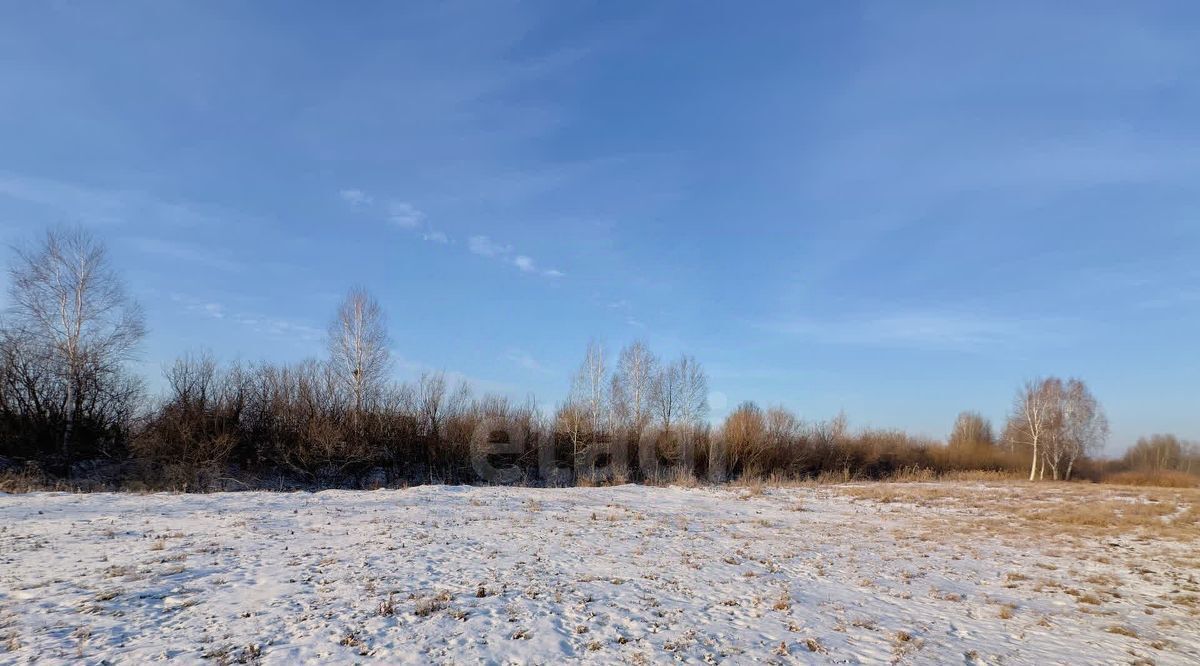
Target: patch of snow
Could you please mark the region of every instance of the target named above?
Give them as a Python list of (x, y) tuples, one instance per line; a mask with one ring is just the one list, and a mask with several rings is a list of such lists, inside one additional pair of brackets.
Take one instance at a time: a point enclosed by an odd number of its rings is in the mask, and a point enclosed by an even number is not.
[[(1130, 555), (1145, 568), (1187, 577), (1167, 553), (1137, 543), (1099, 544), (1089, 553), (1054, 552), (967, 532), (915, 539), (913, 521), (921, 513), (953, 515), (955, 508), (858, 502), (828, 487), (772, 489), (754, 497), (733, 489), (627, 487), (559, 489), (426, 486), (399, 491), (294, 493), (0, 495), (0, 663), (146, 662), (209, 659), (284, 664), (374, 661), (381, 663), (727, 662), (950, 663), (1126, 663), (1142, 656), (1161, 664), (1200, 663), (1200, 626), (1187, 609), (1152, 603), (1171, 587), (1135, 574), (1126, 562)], [(1120, 594), (1092, 607), (1066, 592), (1086, 585), (1081, 578), (1100, 575), (1119, 580)], [(1087, 559), (1108, 548), (1123, 549), (1109, 564)]]

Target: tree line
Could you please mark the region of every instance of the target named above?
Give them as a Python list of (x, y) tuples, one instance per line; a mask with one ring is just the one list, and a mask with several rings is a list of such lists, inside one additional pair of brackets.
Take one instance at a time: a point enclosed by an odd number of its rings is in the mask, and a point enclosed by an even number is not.
[(908, 470), (980, 470), (1011, 475), (1028, 468), (1028, 479), (1072, 479), (1085, 466), (1092, 477), (1101, 469), (1200, 472), (1197, 445), (1164, 435), (1141, 440), (1120, 461), (1095, 462), (1109, 432), (1102, 406), (1082, 380), (1049, 378), (1028, 382), (1019, 390), (1001, 434), (979, 413), (963, 412), (945, 441), (916, 437), (897, 430), (850, 430), (845, 415), (810, 423), (783, 407), (741, 403), (718, 424), (709, 422), (708, 378), (700, 362), (687, 354), (663, 360), (640, 341), (625, 345), (613, 358), (601, 343), (590, 341), (564, 401), (545, 414), (531, 396), (523, 401), (475, 392), (465, 383), (452, 384), (443, 372), (428, 372), (412, 383), (392, 380), (386, 315), (380, 303), (364, 288), (352, 288), (330, 318), (325, 356), (291, 363), (220, 363), (208, 352), (187, 353), (164, 367), (165, 392), (151, 398), (142, 379), (129, 371), (129, 363), (146, 333), (143, 311), (127, 292), (102, 243), (82, 229), (54, 229), (11, 254), (8, 308), (0, 321), (0, 471), (84, 480), (103, 485), (203, 489), (228, 487), (369, 486), (430, 481), (495, 482), (491, 472), (503, 468), (505, 481), (575, 483), (764, 477), (884, 478)]

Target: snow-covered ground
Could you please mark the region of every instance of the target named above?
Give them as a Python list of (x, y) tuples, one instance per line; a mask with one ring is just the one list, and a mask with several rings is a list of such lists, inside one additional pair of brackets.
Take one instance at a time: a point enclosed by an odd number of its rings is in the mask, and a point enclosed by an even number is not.
[[(0, 663), (143, 663), (161, 660), (272, 663), (655, 663), (660, 662), (967, 663), (1200, 663), (1200, 545), (1193, 541), (1021, 525), (1005, 532), (1002, 507), (1019, 499), (1022, 487), (957, 484), (949, 493), (929, 492), (917, 499), (869, 488), (823, 486), (767, 489), (621, 487), (560, 489), (432, 486), (371, 492), (176, 494), (0, 494)], [(1111, 501), (1145, 502), (1134, 492), (1095, 491)], [(1071, 491), (1053, 502), (1090, 501)]]

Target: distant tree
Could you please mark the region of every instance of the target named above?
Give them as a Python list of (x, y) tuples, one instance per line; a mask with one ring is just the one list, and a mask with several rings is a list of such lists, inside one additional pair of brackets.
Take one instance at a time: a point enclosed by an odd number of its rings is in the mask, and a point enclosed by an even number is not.
[(621, 350), (613, 376), (611, 401), (614, 414), (624, 426), (634, 433), (640, 432), (647, 424), (651, 415), (651, 392), (658, 366), (657, 359), (642, 342), (636, 341)]
[(1078, 460), (1100, 449), (1108, 435), (1108, 422), (1101, 406), (1082, 380), (1072, 379), (1065, 383), (1060, 379), (1051, 377), (1046, 379), (1027, 382), (1017, 395), (1012, 416), (1006, 429), (1006, 436), (1015, 443), (1028, 446), (1032, 456), (1030, 480), (1044, 478), (1048, 466), (1053, 480), (1069, 479)]
[(69, 460), (76, 423), (86, 414), (101, 422), (111, 417), (112, 410), (123, 410), (136, 388), (122, 370), (146, 332), (140, 306), (126, 295), (123, 283), (110, 264), (104, 244), (79, 227), (48, 230), (38, 243), (17, 250), (10, 272), (10, 311), (7, 325), (13, 327), (10, 337), (21, 340), (28, 361), (44, 364), (61, 385), (63, 424), (60, 453)]
[(979, 447), (992, 447), (995, 443), (995, 439), (990, 421), (976, 412), (964, 411), (959, 414), (955, 422), (954, 427), (948, 439), (948, 444), (952, 449), (967, 450), (975, 449)]
[(415, 398), (418, 412), (421, 432), (429, 440), (436, 441), (440, 436), (444, 416), (447, 387), (444, 372), (423, 373), (418, 382)]
[(1054, 428), (1055, 407), (1059, 399), (1058, 395), (1061, 391), (1061, 380), (1052, 379), (1027, 381), (1017, 393), (1010, 419), (1010, 427), (1006, 430), (1012, 444), (1028, 446), (1031, 452), (1031, 468), (1029, 481), (1037, 479), (1038, 465), (1043, 460), (1044, 448)]
[[(1070, 480), (1076, 460), (1101, 450), (1109, 434), (1109, 425), (1103, 408), (1082, 380), (1072, 379), (1067, 382), (1066, 388), (1062, 395), (1062, 439), (1066, 466), (1063, 479)], [(1057, 467), (1054, 472), (1057, 479)]]
[(694, 425), (707, 415), (707, 377), (703, 370), (693, 357), (681, 355), (677, 360), (669, 364), (657, 373), (651, 386), (651, 399), (652, 409), (665, 436), (669, 437), (673, 428), (679, 425)]
[(339, 307), (336, 316), (329, 326), (328, 341), (331, 365), (351, 394), (353, 409), (353, 423), (356, 431), (366, 402), (377, 398), (382, 387), (389, 361), (388, 338), (384, 313), (376, 300), (364, 288), (356, 287), (351, 289)]
[(571, 448), (571, 468), (577, 471), (583, 461), (583, 455), (588, 445), (589, 418), (581, 404), (568, 401), (558, 407), (555, 416), (555, 432), (564, 433)]
[(1155, 434), (1148, 437), (1142, 437), (1124, 454), (1123, 464), (1133, 470), (1156, 472), (1172, 470), (1189, 473), (1200, 471), (1200, 445), (1183, 440), (1172, 434)]
[(608, 398), (609, 383), (605, 348), (599, 343), (591, 340), (587, 347), (585, 357), (573, 379), (570, 400), (585, 416), (590, 438), (595, 442), (607, 429), (610, 404)]

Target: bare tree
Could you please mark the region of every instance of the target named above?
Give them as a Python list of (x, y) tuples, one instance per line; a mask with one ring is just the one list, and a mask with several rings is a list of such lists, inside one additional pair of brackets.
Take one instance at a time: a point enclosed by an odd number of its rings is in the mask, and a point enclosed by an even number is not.
[(122, 282), (111, 267), (104, 245), (80, 228), (50, 230), (33, 246), (16, 249), (16, 259), (10, 270), (11, 313), (14, 324), (45, 345), (48, 361), (53, 365), (64, 386), (62, 456), (69, 457), (75, 423), (87, 405), (94, 403), (106, 387), (119, 380), (120, 367), (131, 355), (145, 334), (144, 319), (139, 306), (127, 296)]
[(172, 365), (163, 367), (163, 374), (169, 388), (171, 400), (184, 405), (195, 405), (202, 409), (208, 405), (218, 381), (218, 365), (215, 359), (207, 349), (196, 353), (189, 353), (175, 360)]
[(554, 416), (556, 432), (565, 433), (572, 449), (572, 468), (578, 473), (579, 466), (583, 463), (582, 454), (585, 450), (587, 445), (588, 416), (579, 403), (568, 401), (558, 407)]
[(656, 373), (652, 388), (652, 409), (665, 436), (669, 436), (673, 427), (682, 424), (694, 425), (707, 415), (707, 377), (695, 359), (685, 354)]
[(1017, 395), (1006, 434), (1011, 443), (1029, 446), (1032, 456), (1030, 480), (1044, 478), (1048, 467), (1053, 480), (1069, 479), (1078, 460), (1101, 448), (1108, 435), (1108, 423), (1102, 408), (1082, 380), (1072, 379), (1065, 383), (1057, 377), (1027, 382)]
[(708, 382), (707, 375), (694, 357), (683, 355), (675, 362), (681, 382), (681, 409), (680, 413), (683, 422), (692, 425), (697, 425), (707, 416), (709, 408), (707, 399), (708, 395)]
[(1029, 446), (1031, 450), (1031, 470), (1029, 480), (1036, 480), (1038, 466), (1044, 453), (1042, 449), (1053, 427), (1054, 410), (1057, 400), (1055, 393), (1055, 380), (1030, 380), (1017, 392), (1008, 430), (1012, 443)]
[(1083, 381), (1076, 379), (1070, 379), (1067, 384), (1063, 397), (1063, 427), (1064, 455), (1066, 462), (1064, 480), (1070, 480), (1074, 464), (1078, 459), (1101, 449), (1108, 436), (1109, 430), (1107, 418), (1102, 407)]
[(796, 442), (800, 437), (804, 428), (802, 421), (793, 413), (782, 405), (777, 405), (768, 409), (766, 413), (766, 434), (767, 448), (772, 457), (769, 466), (785, 466), (793, 461)]
[(419, 380), (415, 399), (419, 416), (420, 428), (423, 435), (431, 441), (435, 441), (439, 438), (443, 422), (446, 393), (446, 381), (443, 371), (434, 373), (423, 373)]
[(339, 307), (336, 318), (330, 323), (328, 337), (330, 360), (337, 374), (351, 393), (353, 404), (353, 416), (354, 426), (357, 431), (359, 417), (367, 402), (378, 397), (389, 362), (388, 338), (384, 313), (376, 300), (364, 288), (356, 287), (351, 289)]
[(658, 365), (657, 359), (641, 341), (635, 341), (621, 350), (613, 378), (612, 395), (613, 410), (625, 426), (635, 433), (640, 432), (651, 418), (651, 392)]
[(956, 449), (970, 449), (982, 446), (990, 447), (995, 444), (995, 439), (990, 421), (976, 412), (964, 411), (958, 415), (948, 442), (949, 447)]
[(607, 377), (606, 352), (603, 345), (593, 340), (588, 343), (585, 357), (572, 382), (571, 401), (580, 406), (587, 419), (587, 424), (593, 441), (601, 436), (607, 428), (609, 405), (606, 389), (608, 384)]
[(1192, 460), (1200, 449), (1200, 445), (1190, 443), (1172, 434), (1155, 434), (1148, 437), (1140, 437), (1134, 446), (1125, 453), (1123, 459), (1124, 465), (1131, 469), (1155, 472), (1160, 472), (1168, 470), (1191, 471)]

